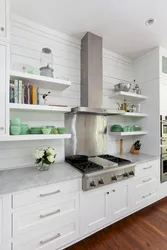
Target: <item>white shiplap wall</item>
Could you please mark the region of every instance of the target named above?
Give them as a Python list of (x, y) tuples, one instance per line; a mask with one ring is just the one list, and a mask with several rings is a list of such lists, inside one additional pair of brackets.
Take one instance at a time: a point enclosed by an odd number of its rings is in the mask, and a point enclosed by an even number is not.
[[(76, 106), (80, 105), (80, 41), (69, 36), (34, 23), (13, 14), (12, 16), (11, 39), (11, 69), (17, 70), (21, 70), (23, 65), (32, 67), (38, 69), (40, 66), (40, 52), (43, 47), (47, 47), (51, 48), (54, 58), (54, 70), (55, 76), (69, 78), (72, 82), (71, 87), (62, 92), (52, 91), (48, 102), (56, 104), (62, 104), (70, 106)], [(0, 169), (5, 169), (32, 165), (34, 161), (33, 154), (37, 148), (51, 146), (55, 148), (57, 153), (57, 162), (64, 160), (64, 140), (59, 140), (51, 141), (42, 141), (10, 142), (0, 143)], [(115, 103), (108, 96), (113, 92), (113, 86), (121, 80), (128, 81), (132, 81), (132, 63), (131, 61), (112, 52), (105, 50), (103, 52), (103, 69), (104, 73), (103, 80), (104, 84), (103, 93), (103, 106), (113, 108), (117, 107)], [(60, 114), (41, 112), (37, 113), (27, 112), (27, 114), (14, 111), (11, 112), (11, 117), (21, 117), (24, 122), (34, 126), (49, 125), (60, 126), (64, 126), (64, 116)], [(108, 153), (115, 153), (119, 151), (119, 140), (109, 135), (108, 138)], [(108, 118), (108, 126), (110, 126), (117, 123), (126, 124), (132, 123), (129, 118), (113, 117)], [(127, 152), (130, 146), (133, 141), (131, 137), (125, 140), (125, 148)], [(41, 90), (42, 93), (45, 90)]]
[[(132, 61), (113, 52), (104, 49), (103, 52), (103, 105), (104, 107), (108, 107), (113, 109), (117, 109), (118, 107), (117, 102), (108, 97), (114, 92), (114, 85), (120, 82), (120, 81), (129, 82), (133, 82), (133, 80)], [(119, 137), (111, 136), (110, 133), (110, 129), (111, 125), (118, 124), (125, 126), (128, 125), (133, 124), (136, 122), (134, 120), (128, 117), (115, 116), (111, 116), (109, 117), (108, 118), (108, 131), (107, 148), (107, 152), (110, 154), (114, 154), (119, 152), (120, 148), (120, 139)], [(136, 138), (137, 137), (133, 137), (129, 136), (124, 138), (124, 151), (127, 152), (129, 151), (132, 144)]]

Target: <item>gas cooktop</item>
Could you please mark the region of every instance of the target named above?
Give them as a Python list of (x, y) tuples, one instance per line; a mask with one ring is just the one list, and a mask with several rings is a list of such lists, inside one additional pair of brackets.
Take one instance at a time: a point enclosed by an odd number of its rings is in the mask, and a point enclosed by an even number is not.
[(83, 155), (76, 155), (66, 157), (66, 161), (69, 163), (74, 167), (83, 173), (82, 183), (82, 187), (84, 191), (90, 190), (96, 188), (113, 183), (119, 181), (133, 177), (135, 174), (135, 164), (128, 160), (106, 154), (105, 155), (101, 155), (94, 157), (90, 157)]

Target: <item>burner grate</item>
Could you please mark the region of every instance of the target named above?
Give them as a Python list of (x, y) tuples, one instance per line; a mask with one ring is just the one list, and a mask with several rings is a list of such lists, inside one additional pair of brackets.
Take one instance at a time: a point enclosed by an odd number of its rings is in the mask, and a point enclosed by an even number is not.
[(74, 162), (69, 159), (68, 158), (67, 156), (66, 161), (69, 163), (74, 167), (81, 171), (81, 172), (85, 173), (89, 173), (97, 171), (103, 169), (103, 167), (97, 164), (87, 160), (87, 161), (78, 162)]
[(123, 164), (127, 163), (131, 163), (131, 161), (117, 157), (106, 154), (104, 155), (97, 156), (99, 157), (113, 162), (120, 164), (122, 163)]

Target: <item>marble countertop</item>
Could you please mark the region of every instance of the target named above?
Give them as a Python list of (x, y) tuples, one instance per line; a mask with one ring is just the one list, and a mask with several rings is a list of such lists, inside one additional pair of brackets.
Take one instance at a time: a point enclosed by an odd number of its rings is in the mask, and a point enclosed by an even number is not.
[(72, 180), (73, 179), (82, 178), (82, 173), (81, 173), (74, 168), (69, 164), (65, 162), (61, 163), (60, 163), (52, 165), (48, 171), (39, 171), (34, 167), (30, 167), (14, 169), (10, 170), (0, 171), (0, 195), (11, 193), (41, 186), (58, 183), (64, 181)]
[(134, 163), (143, 163), (149, 161), (155, 160), (159, 158), (159, 157), (151, 155), (143, 154), (142, 153), (138, 155), (134, 155), (130, 153), (125, 153), (124, 155), (120, 155), (118, 152), (118, 154), (114, 154), (114, 156), (126, 159), (132, 161)]
[[(32, 188), (48, 185), (79, 178), (82, 178), (82, 173), (81, 173), (69, 164), (65, 162), (61, 163), (55, 164), (47, 171), (38, 171), (35, 167), (31, 167), (21, 168), (9, 170), (0, 171), (0, 195), (2, 195), (12, 193), (19, 191), (21, 191)], [(149, 161), (158, 159), (159, 157), (143, 154), (138, 155), (134, 155), (129, 153), (125, 153), (124, 156), (120, 156), (120, 154), (114, 154), (114, 156), (124, 158), (131, 161), (135, 163), (141, 163)]]

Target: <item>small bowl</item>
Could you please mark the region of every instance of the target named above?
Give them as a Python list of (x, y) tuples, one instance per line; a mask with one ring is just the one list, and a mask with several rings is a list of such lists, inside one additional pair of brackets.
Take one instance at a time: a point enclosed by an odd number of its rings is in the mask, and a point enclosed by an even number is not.
[(58, 133), (61, 134), (65, 134), (67, 132), (67, 128), (61, 127), (63, 128), (57, 128)]
[(10, 121), (12, 126), (16, 126), (21, 124), (21, 119), (19, 118), (14, 118)]
[(22, 124), (21, 127), (21, 134), (24, 135), (29, 134), (29, 128), (27, 124)]
[(45, 134), (50, 134), (52, 129), (50, 128), (42, 128), (42, 133)]
[(14, 135), (20, 135), (21, 133), (21, 127), (19, 126), (11, 126), (10, 129), (11, 134)]
[(119, 83), (114, 86), (116, 92), (117, 91), (123, 91), (127, 92), (131, 89), (131, 85), (133, 84), (127, 83), (122, 82), (120, 83)]

